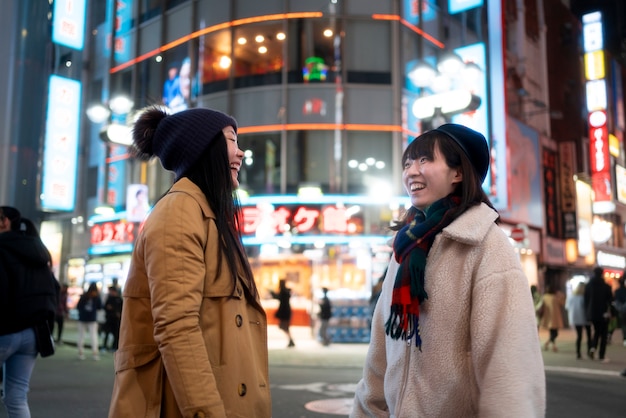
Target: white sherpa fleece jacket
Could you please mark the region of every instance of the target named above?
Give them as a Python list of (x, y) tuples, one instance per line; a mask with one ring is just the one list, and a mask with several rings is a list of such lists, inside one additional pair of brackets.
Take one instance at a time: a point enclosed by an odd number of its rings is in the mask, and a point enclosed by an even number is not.
[(406, 418), (431, 417), (511, 417), (528, 418), (545, 416), (546, 395), (545, 376), (531, 293), (517, 255), (503, 232), (494, 222), (498, 215), (485, 204), (471, 208), (444, 229), (436, 238), (428, 256), (425, 274), (425, 289), (429, 298), (421, 304), (419, 322), (422, 340), (421, 351), (411, 342), (393, 340), (385, 334), (385, 324), (390, 314), (391, 296), (399, 264), (392, 258), (374, 314), (371, 340), (362, 379), (357, 386), (352, 417), (383, 417)]

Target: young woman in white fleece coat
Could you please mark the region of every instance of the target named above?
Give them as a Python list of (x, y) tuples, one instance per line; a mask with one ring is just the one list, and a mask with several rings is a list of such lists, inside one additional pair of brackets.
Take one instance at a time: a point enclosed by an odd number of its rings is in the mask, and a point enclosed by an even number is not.
[(489, 150), (484, 136), (461, 125), (445, 124), (416, 138), (403, 154), (403, 182), (413, 205), (402, 222), (395, 227), (394, 252), (373, 317), (371, 341), (362, 378), (357, 387), (351, 417), (383, 417), (406, 418), (431, 417), (511, 417), (528, 418), (545, 416), (545, 374), (529, 286), (518, 259), (506, 236), (496, 224), (498, 216), (481, 187), (489, 167)]

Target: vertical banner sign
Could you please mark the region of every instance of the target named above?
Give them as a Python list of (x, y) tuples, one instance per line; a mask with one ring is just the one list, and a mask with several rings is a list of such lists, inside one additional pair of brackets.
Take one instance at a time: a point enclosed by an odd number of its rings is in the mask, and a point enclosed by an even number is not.
[(111, 206), (116, 210), (122, 210), (126, 196), (126, 167), (128, 156), (128, 149), (124, 146), (109, 144), (110, 150), (107, 167), (107, 189), (106, 204)]
[[(107, 28), (111, 28), (111, 14), (113, 7), (113, 2), (115, 2), (115, 15), (114, 19), (115, 31), (115, 64), (118, 65), (126, 62), (131, 59), (131, 46), (130, 33), (132, 26), (132, 20), (133, 0), (107, 0), (106, 16)], [(110, 54), (111, 34), (108, 34), (107, 44), (105, 49), (105, 53)]]
[[(491, 163), (492, 169), (491, 174), (494, 185), (491, 189), (489, 195), (491, 201), (497, 210), (505, 210), (509, 208), (509, 201), (507, 149), (506, 125), (507, 117), (505, 113), (506, 106), (505, 91), (505, 76), (504, 72), (505, 64), (505, 42), (502, 28), (503, 18), (502, 1), (487, 1), (488, 13), (488, 51), (487, 56), (489, 57), (488, 70), (490, 110), (489, 114), (490, 120), (490, 126), (489, 139), (492, 159)], [(494, 178), (493, 172), (497, 173)]]
[(49, 91), (43, 161), (42, 181), (40, 201), (42, 210), (72, 211), (75, 206), (76, 180), (78, 155), (80, 103), (81, 95), (81, 82), (53, 75), (49, 78)]
[(544, 192), (544, 199), (546, 222), (546, 231), (549, 236), (554, 237), (558, 237), (558, 224), (556, 190), (556, 163), (557, 157), (556, 152), (546, 148), (542, 149)]
[(578, 179), (575, 184), (576, 189), (578, 221), (578, 254), (583, 257), (591, 256), (595, 252), (591, 235), (591, 226), (593, 221), (592, 200), (592, 189), (588, 184)]
[(86, 0), (54, 0), (52, 40), (55, 43), (79, 50), (82, 50), (84, 46), (84, 39)]
[(610, 169), (609, 144), (608, 139), (607, 120), (606, 113), (602, 111), (593, 111), (589, 116), (590, 159), (591, 159), (592, 186), (594, 193), (594, 202), (603, 202), (612, 200), (612, 187)]
[(574, 180), (574, 176), (576, 160), (576, 150), (574, 142), (568, 141), (559, 143), (559, 166), (560, 205), (561, 215), (561, 233), (563, 239), (575, 239), (578, 237), (576, 215), (576, 188)]
[(583, 27), (584, 67), (586, 82), (586, 101), (588, 113), (589, 127), (591, 180), (594, 193), (594, 202), (611, 202), (613, 197), (610, 167), (609, 140), (609, 135), (607, 127), (607, 96), (605, 63), (603, 47), (603, 40), (602, 15), (599, 11), (582, 15)]

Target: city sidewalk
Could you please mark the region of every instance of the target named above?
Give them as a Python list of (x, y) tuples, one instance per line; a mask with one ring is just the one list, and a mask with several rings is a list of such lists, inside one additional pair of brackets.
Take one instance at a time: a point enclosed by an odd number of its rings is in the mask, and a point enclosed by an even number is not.
[[(268, 343), (270, 364), (275, 366), (282, 365), (305, 365), (327, 367), (362, 367), (364, 363), (368, 345), (363, 343), (341, 343), (324, 346), (318, 342), (311, 327), (299, 326), (291, 326), (291, 332), (296, 345), (292, 348), (287, 348), (288, 338), (276, 325), (269, 325), (268, 330)], [(612, 343), (607, 346), (606, 357), (610, 361), (605, 363), (587, 358), (586, 353), (586, 341), (583, 336), (582, 349), (583, 359), (576, 359), (575, 340), (576, 334), (574, 329), (560, 329), (557, 341), (558, 352), (543, 351), (543, 343), (548, 340), (548, 331), (543, 329), (539, 332), (544, 362), (547, 370), (577, 373), (587, 373), (611, 375), (619, 375), (626, 367), (626, 347), (623, 346), (621, 330), (616, 330), (612, 339)], [(65, 344), (76, 346), (77, 337), (77, 321), (67, 320), (64, 327), (63, 340)]]

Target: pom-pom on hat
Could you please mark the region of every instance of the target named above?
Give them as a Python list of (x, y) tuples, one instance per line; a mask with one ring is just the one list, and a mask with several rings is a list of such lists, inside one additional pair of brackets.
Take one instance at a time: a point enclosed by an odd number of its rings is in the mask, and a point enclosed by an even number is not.
[(232, 126), (237, 133), (237, 123), (235, 119), (219, 111), (206, 108), (193, 108), (163, 117), (158, 124), (154, 133), (152, 148), (154, 155), (158, 156), (164, 168), (173, 171), (176, 175), (176, 180), (182, 177), (188, 169), (192, 167), (201, 156), (216, 136), (227, 126)]
[(486, 138), (479, 132), (458, 124), (447, 123), (436, 128), (435, 131), (443, 133), (454, 140), (463, 150), (474, 167), (480, 179), (481, 183), (485, 180), (488, 171), (490, 160), (490, 156), (489, 149)]

